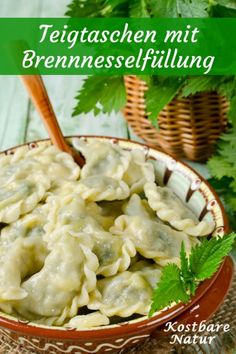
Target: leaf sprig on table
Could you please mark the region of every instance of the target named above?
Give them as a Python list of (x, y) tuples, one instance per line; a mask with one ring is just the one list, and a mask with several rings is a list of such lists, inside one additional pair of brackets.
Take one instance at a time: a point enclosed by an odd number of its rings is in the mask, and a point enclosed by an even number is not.
[(200, 282), (211, 277), (217, 270), (223, 259), (231, 250), (236, 237), (236, 233), (232, 233), (223, 237), (212, 237), (210, 240), (204, 239), (202, 243), (193, 247), (189, 256), (186, 255), (184, 243), (182, 243), (180, 255), (180, 267), (173, 263), (168, 264), (164, 267), (160, 281), (154, 291), (149, 316), (150, 317), (157, 311), (162, 309), (174, 303), (182, 302), (187, 303), (190, 299), (191, 295), (194, 295)]

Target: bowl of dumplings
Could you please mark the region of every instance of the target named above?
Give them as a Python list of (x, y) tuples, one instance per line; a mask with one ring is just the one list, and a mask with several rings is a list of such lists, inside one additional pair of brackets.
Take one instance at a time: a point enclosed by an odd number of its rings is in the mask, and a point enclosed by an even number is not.
[(0, 251), (0, 324), (1, 342), (13, 348), (24, 348), (30, 353), (114, 353), (154, 336), (158, 337), (165, 323), (174, 319), (182, 322), (205, 319), (211, 315), (211, 296), (224, 296), (227, 291), (229, 266), (225, 261), (215, 276), (200, 285), (196, 294), (188, 304), (174, 304), (148, 319), (153, 290), (158, 284), (164, 266), (170, 262), (178, 263), (182, 240), (188, 253), (201, 237), (223, 235), (228, 231), (227, 219), (223, 208), (216, 194), (202, 177), (186, 165), (162, 152), (128, 140), (92, 136), (67, 138), (69, 143), (86, 158), (86, 163), (81, 169), (67, 153), (61, 152), (47, 140), (34, 142), (10, 149), (0, 154), (0, 218), (1, 228)]

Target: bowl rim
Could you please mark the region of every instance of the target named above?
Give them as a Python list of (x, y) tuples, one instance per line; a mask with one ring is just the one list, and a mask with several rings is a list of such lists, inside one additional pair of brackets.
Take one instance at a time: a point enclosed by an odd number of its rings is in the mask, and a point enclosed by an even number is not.
[[(8, 315), (1, 311), (0, 314), (0, 327), (25, 334), (35, 335), (39, 337), (70, 339), (81, 339), (89, 338), (93, 332), (93, 338), (104, 338), (110, 336), (132, 333), (137, 330), (145, 330), (147, 326), (151, 329), (153, 329), (172, 319), (185, 311), (196, 303), (207, 291), (215, 281), (225, 263), (224, 260), (215, 274), (211, 278), (204, 281), (200, 284), (195, 294), (187, 304), (179, 303), (156, 313), (150, 319), (146, 316), (141, 316), (136, 320), (128, 321), (113, 325), (109, 325), (102, 327), (96, 327), (89, 329), (82, 329), (40, 325), (29, 321), (20, 320)], [(190, 166), (176, 157), (157, 148), (154, 148), (144, 143), (134, 141), (129, 139), (108, 136), (88, 135), (72, 135), (64, 137), (67, 139), (80, 138), (84, 139), (89, 138), (106, 140), (116, 142), (122, 141), (143, 147), (147, 150), (152, 150), (156, 151), (164, 156), (168, 156), (181, 165), (188, 169), (198, 177), (203, 182), (213, 195), (220, 209), (224, 223), (224, 227), (225, 233), (229, 232), (229, 225), (227, 216), (223, 204), (215, 191), (208, 181)], [(50, 142), (49, 138), (40, 139), (18, 145), (4, 150), (0, 152), (0, 156), (8, 153), (24, 146), (28, 146), (39, 143)]]

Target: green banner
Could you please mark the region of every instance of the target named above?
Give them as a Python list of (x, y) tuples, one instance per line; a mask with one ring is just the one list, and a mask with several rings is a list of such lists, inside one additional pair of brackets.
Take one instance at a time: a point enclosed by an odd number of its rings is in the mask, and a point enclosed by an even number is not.
[(0, 74), (33, 74), (37, 73), (49, 75), (72, 75), (77, 74), (116, 75), (130, 74), (143, 75), (147, 74), (164, 75), (225, 75), (236, 74), (236, 19), (232, 18), (211, 19), (141, 19), (111, 18), (107, 19), (53, 18), (0, 18)]

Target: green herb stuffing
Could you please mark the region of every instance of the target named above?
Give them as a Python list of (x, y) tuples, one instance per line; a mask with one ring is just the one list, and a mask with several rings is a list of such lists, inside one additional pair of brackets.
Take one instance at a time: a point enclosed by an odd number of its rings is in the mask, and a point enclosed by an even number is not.
[(195, 294), (197, 288), (200, 282), (211, 277), (217, 270), (223, 259), (231, 250), (236, 237), (236, 233), (232, 233), (223, 237), (214, 237), (209, 240), (204, 239), (202, 243), (193, 247), (189, 256), (186, 255), (184, 243), (182, 243), (180, 255), (180, 268), (175, 264), (169, 264), (164, 267), (160, 281), (154, 291), (149, 316), (150, 317), (157, 311), (162, 309), (174, 303), (182, 302), (186, 303), (190, 300), (190, 296)]

